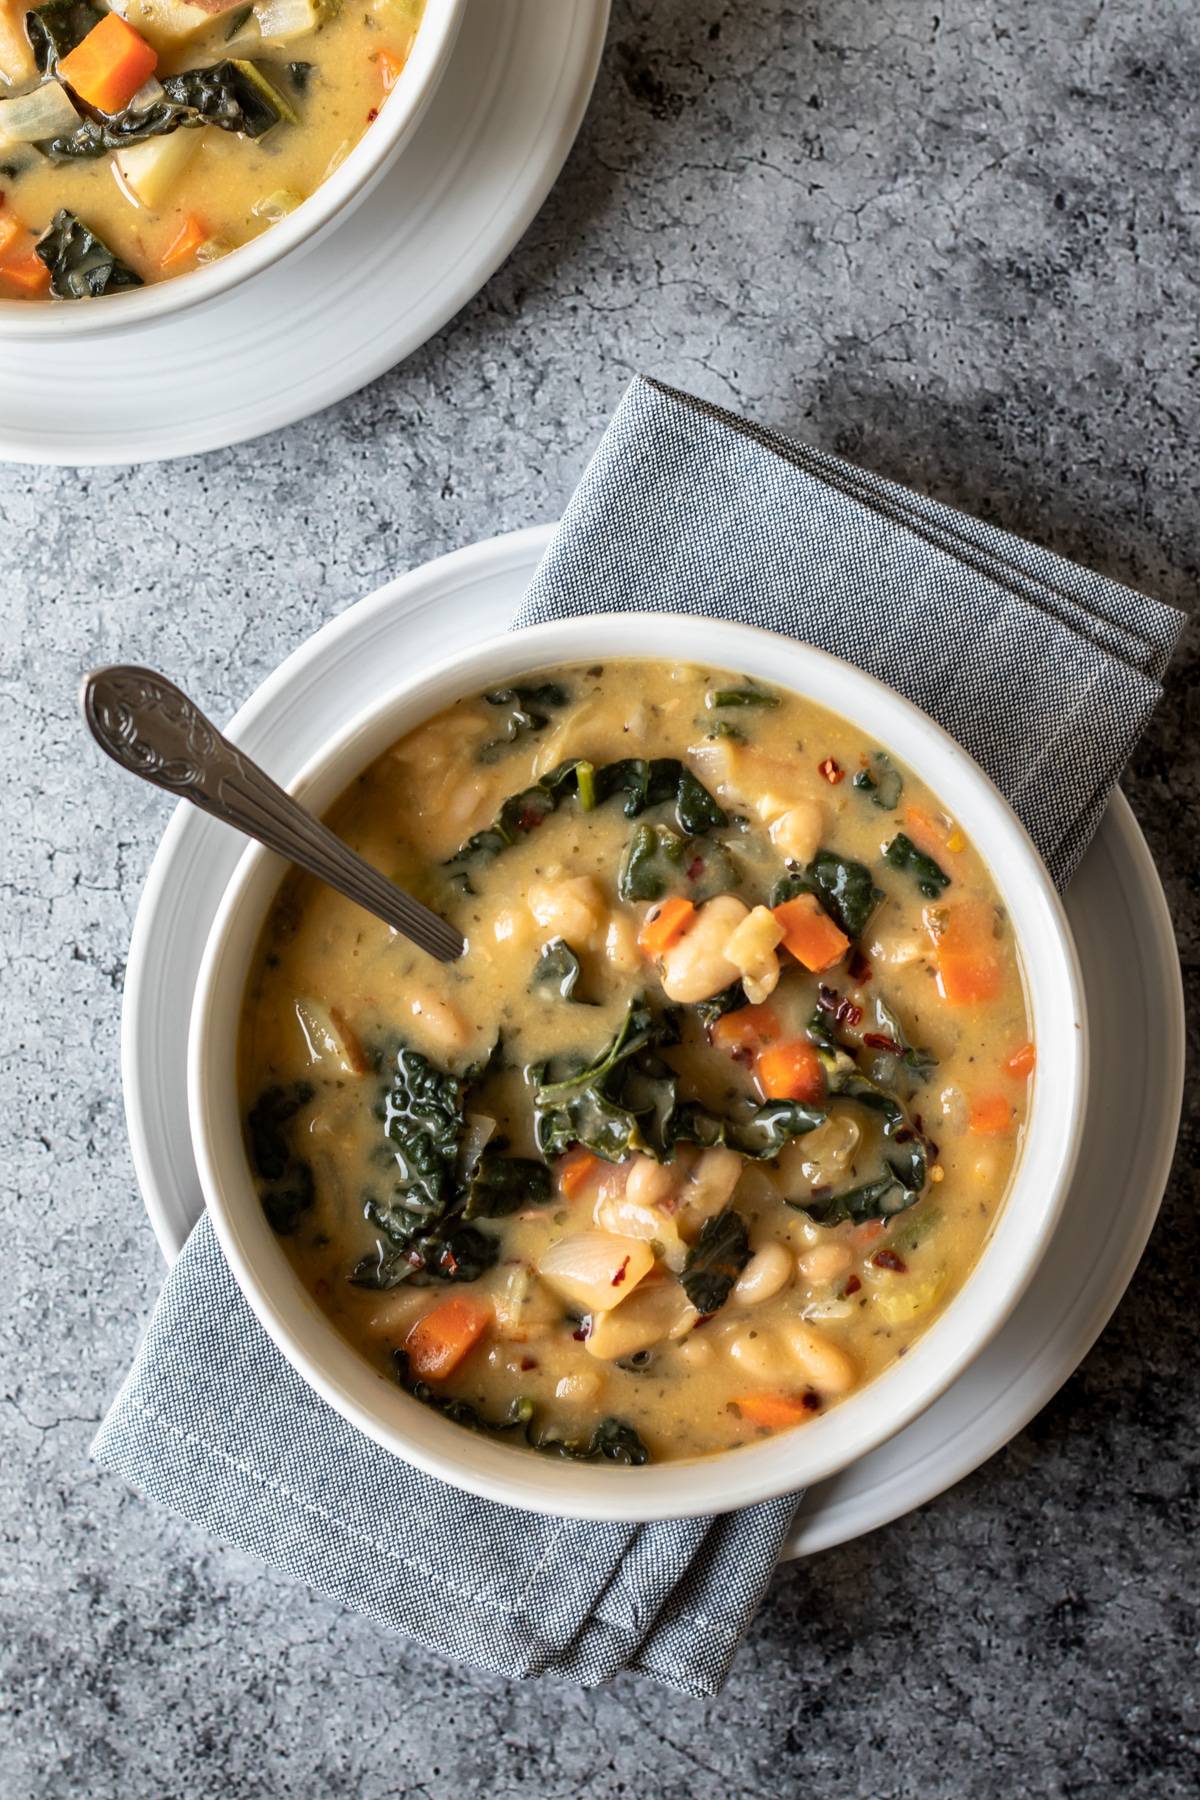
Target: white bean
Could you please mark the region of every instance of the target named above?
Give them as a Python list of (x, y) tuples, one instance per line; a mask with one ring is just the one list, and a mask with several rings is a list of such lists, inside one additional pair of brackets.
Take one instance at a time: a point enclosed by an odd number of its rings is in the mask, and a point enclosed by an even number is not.
[(856, 1365), (846, 1352), (806, 1324), (796, 1321), (785, 1324), (784, 1331), (789, 1350), (817, 1391), (825, 1395), (838, 1396), (850, 1390), (857, 1378)]
[(722, 895), (709, 900), (700, 907), (685, 934), (667, 949), (662, 958), (662, 986), (668, 998), (681, 1004), (692, 1004), (715, 995), (738, 979), (740, 972), (725, 954), (725, 947), (733, 931), (748, 914), (748, 908), (734, 896)]
[(792, 1258), (782, 1244), (772, 1242), (763, 1246), (753, 1254), (736, 1281), (731, 1297), (735, 1304), (750, 1306), (761, 1303), (773, 1297), (786, 1285), (792, 1275)]
[(546, 880), (532, 882), (527, 891), (527, 904), (538, 926), (550, 936), (563, 936), (576, 949), (589, 946), (596, 937), (607, 910), (600, 888), (594, 878), (583, 876), (552, 881)]
[(558, 1399), (581, 1404), (595, 1402), (600, 1396), (604, 1383), (603, 1378), (599, 1372), (582, 1371), (564, 1376), (556, 1383), (555, 1394)]
[(808, 864), (819, 849), (824, 827), (823, 809), (818, 801), (806, 799), (796, 803), (769, 825), (769, 836), (787, 860)]
[(782, 1352), (779, 1337), (775, 1332), (748, 1327), (736, 1333), (728, 1339), (725, 1347), (728, 1355), (746, 1375), (765, 1381), (778, 1380), (781, 1366), (786, 1359)]
[(675, 1172), (670, 1165), (660, 1163), (650, 1156), (639, 1155), (634, 1158), (628, 1174), (625, 1191), (629, 1200), (641, 1206), (653, 1206), (666, 1199), (674, 1193), (676, 1182)]
[(804, 1252), (798, 1259), (798, 1265), (801, 1272), (810, 1283), (821, 1285), (832, 1283), (849, 1272), (853, 1261), (852, 1253), (847, 1246), (837, 1243), (828, 1243)]
[(437, 996), (430, 988), (409, 988), (407, 996), (408, 1010), (430, 1044), (440, 1050), (452, 1053), (460, 1051), (466, 1047), (471, 1037), (471, 1030), (465, 1018), (451, 1004)]
[(604, 947), (606, 957), (612, 967), (620, 973), (632, 973), (642, 966), (637, 944), (636, 929), (631, 919), (618, 912), (610, 917), (606, 931)]
[(734, 1151), (720, 1146), (704, 1151), (690, 1173), (690, 1178), (681, 1192), (681, 1200), (691, 1218), (701, 1222), (719, 1212), (731, 1197), (743, 1170), (743, 1159)]

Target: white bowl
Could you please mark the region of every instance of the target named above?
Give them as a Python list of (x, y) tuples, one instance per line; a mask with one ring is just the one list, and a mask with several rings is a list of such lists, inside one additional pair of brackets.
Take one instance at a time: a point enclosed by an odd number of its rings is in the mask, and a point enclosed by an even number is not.
[(969, 756), (934, 722), (872, 677), (810, 646), (746, 626), (675, 615), (621, 614), (553, 622), (483, 642), (408, 683), (355, 720), (303, 770), (291, 789), (317, 812), (327, 809), (360, 771), (410, 728), (456, 699), (552, 664), (630, 657), (684, 660), (760, 678), (817, 701), (854, 723), (924, 778), (981, 851), (1007, 907), (1019, 946), (1039, 1054), (1024, 1142), (1008, 1196), (976, 1267), (944, 1312), (891, 1368), (863, 1389), (799, 1429), (717, 1455), (631, 1468), (561, 1462), (465, 1431), (420, 1404), (368, 1363), (339, 1335), (300, 1283), (262, 1213), (244, 1152), (236, 1082), (237, 1038), (244, 986), (259, 933), (286, 864), (258, 846), (249, 848), (235, 870), (208, 939), (193, 1006), (189, 1044), (189, 1099), (193, 1145), (208, 1210), (236, 1280), (279, 1350), (329, 1404), (383, 1447), (450, 1484), (504, 1503), (577, 1517), (647, 1520), (728, 1510), (825, 1480), (886, 1440), (928, 1406), (970, 1362), (1009, 1316), (1050, 1240), (1077, 1156), (1087, 1067), (1084, 1003), (1075, 952), (1061, 904), (1033, 844), (1007, 804)]
[(24, 340), (74, 338), (142, 326), (224, 295), (254, 275), (316, 239), (363, 200), (394, 161), (422, 117), (445, 71), (468, 0), (427, 0), (409, 58), (390, 93), (382, 100), (378, 115), (343, 162), (299, 207), (255, 238), (214, 263), (170, 279), (127, 292), (80, 301), (0, 301), (0, 338)]

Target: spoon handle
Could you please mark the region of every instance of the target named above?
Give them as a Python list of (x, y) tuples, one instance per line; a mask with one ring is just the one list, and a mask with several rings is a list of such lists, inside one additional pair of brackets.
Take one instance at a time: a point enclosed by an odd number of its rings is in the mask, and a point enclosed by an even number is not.
[(465, 943), (456, 928), (401, 890), (359, 856), (220, 733), (179, 688), (154, 671), (128, 664), (95, 670), (85, 678), (81, 698), (84, 717), (96, 741), (120, 766), (225, 822), (292, 861), (371, 912), (439, 960), (452, 961), (463, 953)]

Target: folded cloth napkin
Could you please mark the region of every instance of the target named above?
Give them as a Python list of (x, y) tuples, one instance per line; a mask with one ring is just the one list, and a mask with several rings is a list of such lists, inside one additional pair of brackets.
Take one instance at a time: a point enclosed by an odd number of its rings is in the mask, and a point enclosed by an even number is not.
[[(516, 623), (599, 610), (670, 609), (737, 618), (814, 641), (887, 680), (938, 718), (977, 757), (1021, 814), (1060, 886), (1069, 878), (1101, 817), (1110, 790), (1151, 712), (1183, 615), (952, 510), (647, 380), (628, 390), (555, 534)], [(191, 1520), (436, 1651), (515, 1677), (544, 1673), (590, 1685), (631, 1669), (693, 1694), (715, 1693), (764, 1590), (794, 1510), (796, 1495), (721, 1517), (637, 1526), (575, 1522), (517, 1512), (461, 1494), (389, 1456), (331, 1412), (277, 1353), (233, 1283), (207, 1219), (201, 1219), (169, 1277), (132, 1370), (92, 1448), (97, 1460)]]

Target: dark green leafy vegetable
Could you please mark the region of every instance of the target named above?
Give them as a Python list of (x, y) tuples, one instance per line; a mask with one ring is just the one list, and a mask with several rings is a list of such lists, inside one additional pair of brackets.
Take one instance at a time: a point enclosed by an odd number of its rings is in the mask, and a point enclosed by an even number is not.
[(76, 47), (106, 15), (88, 0), (48, 0), (47, 4), (29, 11), (25, 14), (25, 29), (40, 73), (44, 76), (53, 75), (60, 61)]
[(859, 940), (877, 905), (885, 896), (876, 885), (866, 865), (822, 848), (803, 872), (793, 872), (781, 877), (772, 891), (770, 904), (774, 906), (803, 893), (814, 894), (840, 928), (854, 941)]
[(899, 1099), (859, 1072), (846, 1054), (823, 1055), (831, 1095), (855, 1102), (881, 1115), (883, 1133), (891, 1148), (885, 1156), (883, 1173), (871, 1181), (846, 1190), (827, 1192), (818, 1189), (805, 1199), (787, 1202), (822, 1225), (833, 1225), (849, 1220), (859, 1224), (869, 1219), (890, 1217), (914, 1205), (925, 1188), (928, 1170), (927, 1146)]
[(534, 1404), (528, 1399), (516, 1400), (508, 1417), (501, 1420), (489, 1420), (471, 1403), (440, 1392), (429, 1383), (412, 1378), (407, 1354), (402, 1350), (393, 1351), (393, 1362), (398, 1380), (409, 1394), (456, 1424), (487, 1435), (503, 1436), (521, 1431), (528, 1446), (537, 1452), (579, 1461), (608, 1461), (629, 1466), (644, 1466), (650, 1458), (635, 1428), (610, 1416), (599, 1421), (588, 1439), (573, 1440), (537, 1430)]
[(713, 1027), (719, 1018), (747, 1007), (750, 1003), (739, 980), (705, 1000), (694, 1004), (691, 1010), (697, 1015), (706, 1034), (710, 1034)]
[(680, 1279), (689, 1300), (697, 1311), (706, 1316), (716, 1312), (724, 1304), (750, 1256), (749, 1234), (744, 1219), (731, 1208), (727, 1208), (705, 1221), (698, 1238), (689, 1250)]
[(295, 60), (284, 65), (294, 92), (303, 93), (307, 91), (314, 65), (309, 61)]
[(634, 1000), (614, 1040), (590, 1063), (578, 1060), (563, 1067), (533, 1065), (526, 1073), (532, 1089), (536, 1145), (544, 1156), (562, 1155), (577, 1142), (609, 1162), (621, 1161), (634, 1150), (643, 1150), (662, 1161), (670, 1152), (670, 1123), (675, 1110), (677, 1077), (656, 1053), (659, 1047), (672, 1039), (670, 1020), (654, 1017), (644, 1000)]
[(773, 1100), (754, 1107), (739, 1119), (722, 1118), (695, 1102), (684, 1102), (678, 1106), (670, 1126), (670, 1143), (691, 1142), (706, 1148), (722, 1145), (754, 1160), (774, 1160), (789, 1141), (808, 1132), (824, 1122), (827, 1116), (824, 1110), (793, 1101)]
[(441, 1222), (454, 1198), (459, 1145), (464, 1129), (464, 1081), (439, 1069), (418, 1052), (401, 1045), (397, 1053), (393, 1076), (384, 1096), (384, 1126), (400, 1176), (391, 1199), (381, 1210), (377, 1219), (394, 1239), (404, 1239)]
[(227, 58), (217, 64), (162, 77), (163, 98), (144, 108), (129, 107), (110, 117), (84, 119), (71, 133), (45, 142), (41, 147), (52, 162), (89, 158), (183, 128), (193, 128), (208, 124), (252, 138), (260, 137), (280, 121), (297, 122), (297, 115), (290, 104), (254, 62)]
[(715, 719), (709, 723), (705, 735), (709, 740), (727, 739), (744, 744), (747, 740), (746, 734), (737, 725), (726, 719)]
[(563, 938), (558, 938), (543, 946), (535, 966), (531, 984), (534, 989), (553, 993), (565, 1000), (577, 1000), (576, 990), (581, 974), (580, 959)]
[(143, 286), (141, 277), (117, 258), (99, 238), (67, 209), (60, 209), (55, 215), (47, 231), (35, 246), (36, 254), (50, 272), (52, 294), (61, 299), (79, 299)]
[(618, 872), (618, 894), (626, 901), (657, 901), (668, 893), (679, 893), (699, 904), (717, 894), (732, 892), (740, 883), (740, 873), (728, 847), (719, 841), (682, 837), (668, 826), (643, 823), (636, 828), (628, 843)]
[(315, 1185), (310, 1164), (293, 1152), (289, 1127), (292, 1121), (314, 1097), (315, 1089), (307, 1082), (297, 1082), (288, 1087), (276, 1085), (264, 1090), (247, 1116), (246, 1129), (251, 1166), (264, 1185), (260, 1190), (260, 1201), (271, 1227), (280, 1235), (289, 1235), (297, 1228), (301, 1215), (311, 1207), (315, 1196)]
[(898, 806), (903, 790), (903, 778), (885, 752), (877, 751), (872, 754), (871, 766), (860, 769), (853, 779), (853, 788), (864, 794), (880, 809), (892, 811)]
[(626, 759), (599, 767), (577, 758), (559, 765), (536, 784), (506, 799), (491, 825), (470, 837), (449, 861), (448, 867), (459, 869), (470, 863), (487, 862), (536, 828), (566, 800), (576, 796), (586, 811), (622, 795), (625, 816), (635, 818), (652, 806), (673, 802), (679, 831), (685, 836), (696, 836), (727, 823), (726, 815), (712, 795), (678, 759), (651, 759)]
[(477, 759), (484, 763), (494, 762), (511, 745), (524, 736), (539, 733), (548, 725), (552, 711), (567, 704), (571, 696), (567, 690), (557, 683), (549, 682), (536, 686), (516, 686), (494, 690), (484, 694), (483, 698), (491, 706), (503, 709), (505, 714), (499, 734), (482, 745)]
[(880, 996), (876, 995), (874, 1001), (878, 1030), (863, 1033), (863, 1045), (874, 1053), (874, 1078), (885, 1086), (893, 1085), (902, 1071), (917, 1083), (927, 1081), (938, 1065), (938, 1060), (928, 1051), (911, 1044), (897, 1015)]
[(711, 710), (720, 708), (753, 707), (774, 708), (780, 704), (780, 697), (768, 691), (749, 685), (740, 688), (709, 690), (705, 697), (705, 706)]
[(899, 833), (884, 849), (884, 858), (892, 868), (907, 872), (916, 880), (920, 893), (927, 898), (937, 899), (951, 883), (951, 879), (934, 860), (919, 849), (905, 833)]
[(502, 1155), (496, 1148), (488, 1147), (480, 1155), (469, 1175), (463, 1217), (468, 1220), (504, 1217), (526, 1206), (543, 1204), (551, 1198), (552, 1188), (550, 1173), (545, 1163), (540, 1160)]
[(391, 1289), (418, 1275), (449, 1281), (474, 1281), (493, 1267), (499, 1257), (500, 1242), (469, 1225), (447, 1224), (435, 1231), (413, 1234), (398, 1245), (387, 1236), (386, 1215), (375, 1200), (367, 1200), (365, 1213), (386, 1235), (376, 1243), (376, 1250), (359, 1261), (349, 1278), (353, 1285), (374, 1289)]

